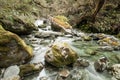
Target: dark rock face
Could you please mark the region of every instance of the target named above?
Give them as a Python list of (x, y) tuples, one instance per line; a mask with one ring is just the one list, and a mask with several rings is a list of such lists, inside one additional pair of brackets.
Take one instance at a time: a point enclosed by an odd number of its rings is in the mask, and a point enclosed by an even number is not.
[(26, 45), (24, 41), (18, 36), (15, 34), (10, 32), (3, 29), (1, 25), (0, 28), (0, 67), (7, 67), (11, 65), (24, 63), (29, 60), (31, 60), (29, 59), (33, 56), (32, 52), (32, 48), (31, 47)]

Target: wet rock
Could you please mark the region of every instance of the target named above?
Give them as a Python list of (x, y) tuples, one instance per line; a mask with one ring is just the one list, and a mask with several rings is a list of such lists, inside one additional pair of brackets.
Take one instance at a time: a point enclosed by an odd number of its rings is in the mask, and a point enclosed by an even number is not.
[(52, 29), (56, 31), (62, 31), (66, 33), (71, 33), (72, 26), (68, 23), (68, 19), (64, 16), (57, 16), (53, 17), (50, 17), (51, 25)]
[(115, 49), (113, 47), (109, 46), (103, 46), (99, 48), (100, 50), (107, 51), (113, 51)]
[(19, 72), (20, 76), (26, 76), (31, 74), (42, 70), (43, 69), (43, 65), (40, 63), (32, 63), (28, 64), (20, 65), (20, 74)]
[(49, 37), (59, 36), (62, 36), (63, 34), (59, 32), (49, 31), (41, 31), (36, 33), (35, 32), (35, 37), (39, 38), (43, 38), (42, 37), (44, 38)]
[(54, 43), (51, 48), (51, 49), (47, 51), (45, 57), (45, 61), (48, 62), (48, 63), (53, 65), (54, 66), (58, 67), (62, 67), (66, 65), (68, 65), (75, 62), (77, 60), (78, 56), (77, 54), (67, 43), (63, 42), (58, 42), (60, 43)]
[(2, 80), (20, 80), (20, 78), (19, 74), (20, 70), (18, 66), (16, 65), (12, 66), (11, 66), (6, 69), (4, 73), (3, 78)]
[(59, 76), (63, 78), (64, 79), (68, 77), (70, 73), (69, 70), (65, 69), (64, 69), (59, 72)]
[(95, 62), (94, 63), (94, 67), (96, 71), (101, 72), (102, 72), (107, 69), (107, 68), (109, 64), (109, 62), (107, 58), (105, 57), (103, 57), (101, 58)]
[(76, 59), (78, 60), (74, 63), (74, 67), (88, 67), (90, 65), (88, 60), (82, 59), (78, 58), (80, 59)]
[(111, 72), (114, 77), (118, 80), (120, 79), (120, 64), (116, 64), (112, 66)]
[(70, 74), (68, 78), (66, 79), (69, 80), (89, 80), (88, 75), (86, 71), (81, 69), (73, 69)]
[(0, 67), (7, 67), (11, 65), (17, 64), (21, 64), (29, 61), (33, 55), (32, 50), (32, 48), (31, 47), (26, 45), (24, 41), (18, 36), (15, 34), (10, 32), (3, 29), (1, 25), (0, 27)]

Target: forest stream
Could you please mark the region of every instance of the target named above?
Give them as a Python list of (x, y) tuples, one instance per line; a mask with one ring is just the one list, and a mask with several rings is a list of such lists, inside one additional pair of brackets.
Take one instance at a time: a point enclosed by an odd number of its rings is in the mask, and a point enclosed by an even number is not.
[[(78, 36), (73, 35), (69, 34), (65, 34), (61, 35), (59, 35), (63, 33), (59, 32), (55, 32), (50, 29), (50, 26), (47, 26), (47, 28), (39, 28), (39, 31), (35, 32), (34, 33), (23, 37), (25, 41), (31, 45), (33, 47), (34, 51), (34, 56), (30, 62), (31, 63), (37, 63), (42, 62), (43, 66), (44, 65), (46, 66), (39, 72), (35, 74), (33, 74), (29, 76), (25, 77), (25, 80), (116, 80), (111, 74), (106, 71), (108, 70), (104, 70), (100, 72), (97, 72), (94, 67), (94, 62), (96, 62), (101, 58), (105, 57), (109, 60), (110, 64), (116, 64), (120, 62), (120, 53), (119, 55), (120, 50), (119, 47), (115, 49), (116, 48), (112, 45), (102, 44), (99, 43), (99, 39), (98, 38), (103, 36), (106, 38), (110, 38), (114, 40), (112, 41), (117, 40), (119, 43), (119, 39), (118, 39), (111, 35), (108, 35), (100, 33), (92, 34), (94, 33), (84, 33), (80, 31), (74, 30), (74, 31)], [(66, 66), (59, 68), (57, 68), (53, 66), (46, 64), (45, 61), (44, 57), (47, 50), (49, 50), (50, 46), (54, 43), (57, 43), (55, 42), (61, 43), (59, 42), (64, 42), (70, 45), (72, 48), (78, 55), (81, 60), (83, 59), (83, 63), (82, 62), (80, 67), (80, 62), (78, 67), (76, 64), (75, 66)], [(64, 78), (62, 78), (59, 74), (60, 71), (64, 71), (63, 75), (67, 75), (68, 74), (68, 76)], [(40, 33), (38, 32), (43, 32), (43, 35), (36, 35), (36, 33)], [(86, 67), (82, 66), (83, 64), (88, 65)], [(64, 72), (67, 70), (68, 72), (69, 73)], [(98, 64), (97, 66), (99, 66)]]
[(0, 0), (0, 80), (120, 80), (120, 0)]

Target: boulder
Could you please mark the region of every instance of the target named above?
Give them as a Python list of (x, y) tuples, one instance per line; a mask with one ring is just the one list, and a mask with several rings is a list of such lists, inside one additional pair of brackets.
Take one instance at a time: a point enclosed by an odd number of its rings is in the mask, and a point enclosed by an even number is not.
[(18, 64), (16, 65), (24, 63), (30, 60), (33, 55), (32, 50), (32, 48), (31, 47), (26, 45), (25, 43), (20, 37), (13, 33), (5, 30), (1, 27), (3, 26), (0, 26), (0, 67), (9, 67), (7, 66)]
[(5, 29), (12, 32), (20, 35), (23, 34), (30, 34), (33, 30), (37, 30), (37, 26), (36, 28), (35, 25), (29, 20), (25, 20), (28, 18), (24, 18), (19, 16), (11, 15), (13, 16), (6, 16), (2, 15), (0, 18), (0, 24), (5, 27), (3, 28)]
[(57, 15), (59, 16), (49, 17), (49, 18), (51, 22), (51, 26), (54, 31), (63, 31), (65, 33), (72, 33), (71, 30), (72, 30), (72, 26), (68, 23), (68, 19), (64, 16), (63, 16)]
[(45, 59), (47, 63), (48, 61), (48, 63), (53, 65), (54, 66), (58, 67), (62, 67), (66, 65), (72, 64), (73, 63), (77, 60), (78, 56), (77, 54), (67, 43), (63, 42), (58, 42), (60, 43), (54, 43), (51, 48), (51, 49), (46, 52)]

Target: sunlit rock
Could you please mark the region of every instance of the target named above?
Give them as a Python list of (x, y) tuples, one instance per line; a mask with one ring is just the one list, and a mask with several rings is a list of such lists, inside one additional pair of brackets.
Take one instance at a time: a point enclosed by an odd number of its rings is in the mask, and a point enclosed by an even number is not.
[(53, 17), (50, 17), (51, 25), (52, 29), (56, 31), (62, 31), (66, 33), (71, 33), (72, 26), (68, 23), (68, 19), (64, 16), (57, 16)]
[(76, 61), (78, 57), (76, 52), (66, 43), (62, 42), (58, 42), (60, 43), (54, 43), (51, 48), (51, 49), (46, 52), (45, 59), (47, 63), (48, 61), (48, 63), (53, 65), (54, 66), (58, 67), (62, 67), (66, 65), (68, 65), (75, 62)]
[(88, 60), (82, 59), (78, 58), (80, 59), (76, 59), (78, 60), (74, 63), (74, 67), (88, 67), (90, 64)]
[(26, 45), (24, 41), (18, 36), (15, 34), (10, 32), (3, 29), (1, 25), (0, 28), (0, 67), (7, 67), (11, 65), (17, 64), (21, 64), (26, 62), (30, 60), (33, 55), (32, 50), (32, 48), (31, 47)]

